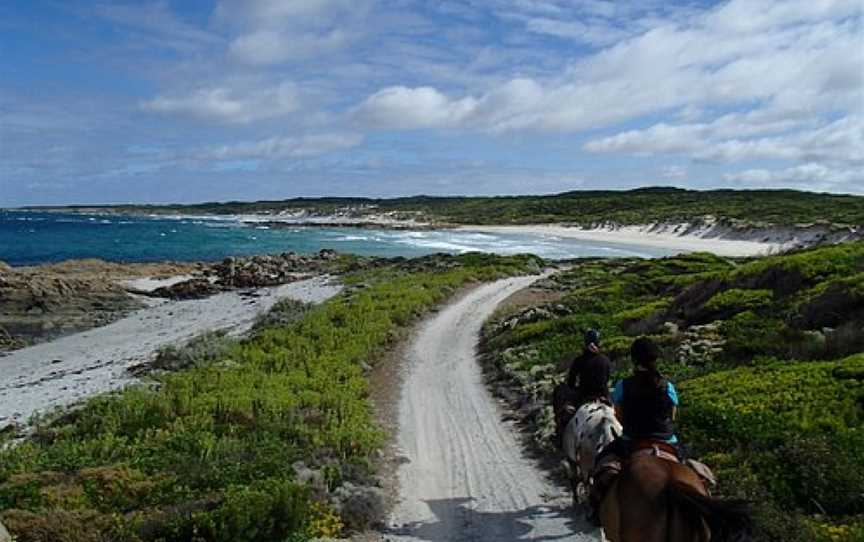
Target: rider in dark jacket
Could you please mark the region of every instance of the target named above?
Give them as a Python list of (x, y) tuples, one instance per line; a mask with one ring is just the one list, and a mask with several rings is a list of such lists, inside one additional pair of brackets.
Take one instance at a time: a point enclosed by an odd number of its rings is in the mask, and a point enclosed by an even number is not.
[(564, 429), (580, 406), (584, 403), (595, 398), (609, 400), (609, 392), (608, 383), (611, 370), (611, 363), (607, 356), (600, 353), (600, 333), (593, 329), (587, 331), (584, 336), (584, 351), (572, 361), (569, 368), (566, 382), (559, 384), (553, 392), (553, 408), (556, 424), (555, 443), (560, 447)]
[(611, 363), (608, 357), (600, 352), (600, 333), (593, 329), (586, 332), (584, 338), (585, 348), (582, 355), (574, 359), (568, 372), (567, 385), (576, 390), (579, 404), (595, 399), (609, 400), (609, 381), (611, 370)]

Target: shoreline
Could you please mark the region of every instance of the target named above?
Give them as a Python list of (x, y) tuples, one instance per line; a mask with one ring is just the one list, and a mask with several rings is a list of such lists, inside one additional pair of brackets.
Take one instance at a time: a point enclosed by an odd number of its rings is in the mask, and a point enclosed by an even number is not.
[[(719, 256), (736, 257), (765, 255), (781, 251), (789, 247), (788, 243), (762, 241), (743, 239), (728, 239), (703, 236), (692, 233), (675, 233), (671, 231), (651, 231), (657, 227), (653, 225), (586, 228), (556, 224), (536, 224), (534, 225), (497, 225), (493, 226), (473, 225), (460, 226), (455, 230), (469, 232), (507, 234), (522, 234), (557, 237), (578, 240), (613, 243), (672, 249), (682, 252), (709, 251)], [(686, 231), (687, 225), (682, 223), (681, 228)]]
[(3, 370), (0, 374), (0, 429), (6, 426), (26, 426), (32, 414), (45, 414), (57, 407), (68, 407), (95, 395), (116, 390), (140, 381), (127, 370), (148, 360), (161, 348), (170, 344), (182, 344), (207, 331), (225, 330), (231, 335), (239, 335), (249, 330), (259, 315), (267, 311), (280, 300), (290, 298), (309, 303), (320, 303), (338, 294), (342, 287), (329, 276), (322, 275), (278, 286), (222, 292), (203, 299), (178, 301), (148, 299), (149, 305), (109, 324), (9, 352), (0, 358)]

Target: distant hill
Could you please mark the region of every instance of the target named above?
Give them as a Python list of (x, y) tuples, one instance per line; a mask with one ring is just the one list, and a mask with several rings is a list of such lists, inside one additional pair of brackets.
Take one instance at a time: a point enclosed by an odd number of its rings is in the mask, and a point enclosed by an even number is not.
[(357, 198), (298, 198), (274, 201), (238, 202), (211, 202), (189, 205), (120, 205), (52, 207), (31, 207), (27, 209), (151, 213), (247, 214), (304, 211), (318, 215), (334, 214), (360, 216), (371, 214), (390, 213), (402, 218), (421, 217), (432, 222), (458, 224), (515, 224), (566, 223), (583, 226), (610, 223), (625, 225), (677, 221), (693, 221), (708, 216), (739, 220), (759, 224), (786, 225), (816, 222), (853, 225), (864, 225), (864, 197), (788, 190), (719, 190), (701, 191), (664, 187), (649, 187), (626, 191), (575, 191), (542, 196), (454, 197), (417, 196), (387, 199)]

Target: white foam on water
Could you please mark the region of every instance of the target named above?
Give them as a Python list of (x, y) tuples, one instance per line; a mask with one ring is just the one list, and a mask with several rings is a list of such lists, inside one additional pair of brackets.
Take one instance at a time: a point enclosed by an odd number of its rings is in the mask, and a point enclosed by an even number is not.
[(474, 251), (495, 253), (506, 255), (529, 253), (548, 258), (566, 258), (583, 257), (587, 255), (605, 253), (618, 256), (632, 256), (649, 258), (654, 255), (639, 250), (635, 247), (623, 246), (619, 247), (590, 243), (586, 244), (552, 235), (540, 235), (520, 234), (515, 236), (470, 232), (445, 231), (416, 231), (382, 232), (372, 237), (373, 241), (389, 244), (406, 245), (421, 249), (459, 253)]

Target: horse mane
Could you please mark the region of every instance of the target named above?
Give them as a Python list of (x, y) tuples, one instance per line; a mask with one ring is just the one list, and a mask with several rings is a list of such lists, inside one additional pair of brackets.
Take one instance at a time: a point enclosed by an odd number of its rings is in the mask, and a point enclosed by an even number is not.
[(675, 480), (670, 480), (666, 490), (670, 508), (678, 508), (682, 520), (690, 522), (694, 532), (698, 532), (702, 519), (707, 524), (711, 534), (711, 542), (751, 542), (753, 525), (752, 514), (749, 503), (742, 500), (721, 499), (701, 494), (688, 484)]

